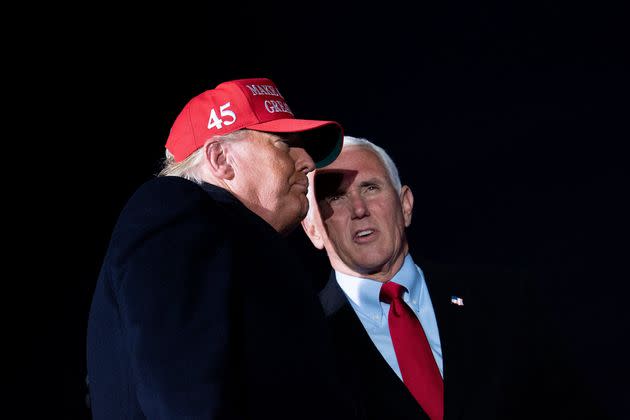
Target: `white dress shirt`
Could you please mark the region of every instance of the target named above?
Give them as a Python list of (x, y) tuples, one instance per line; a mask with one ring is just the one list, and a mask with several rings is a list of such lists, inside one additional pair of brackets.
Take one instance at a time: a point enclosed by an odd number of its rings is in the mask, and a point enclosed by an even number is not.
[[(374, 280), (352, 276), (335, 271), (337, 281), (373, 342), (386, 361), (398, 376), (402, 379), (402, 377), (391, 339), (387, 317), (390, 305), (379, 300), (380, 289), (383, 283)], [(442, 376), (443, 372), (442, 354), (438, 328), (433, 308), (422, 270), (414, 262), (410, 255), (407, 255), (401, 268), (391, 280), (404, 286), (408, 290), (403, 294), (403, 299), (411, 308), (418, 318), (423, 328)]]

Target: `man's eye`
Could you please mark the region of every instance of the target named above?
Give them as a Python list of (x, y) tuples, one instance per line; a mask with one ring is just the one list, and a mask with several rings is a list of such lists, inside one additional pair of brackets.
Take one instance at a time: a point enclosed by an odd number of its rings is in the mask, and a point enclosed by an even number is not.
[(331, 195), (333, 196), (328, 196), (326, 199), (328, 203), (341, 199), (342, 196), (340, 195)]
[(369, 185), (365, 187), (365, 191), (372, 192), (370, 191), (375, 191), (379, 190), (379, 187), (376, 185)]

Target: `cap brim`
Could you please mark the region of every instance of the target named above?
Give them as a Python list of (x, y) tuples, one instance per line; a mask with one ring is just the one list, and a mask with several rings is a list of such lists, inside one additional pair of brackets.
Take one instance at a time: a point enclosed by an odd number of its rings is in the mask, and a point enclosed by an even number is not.
[(334, 161), (340, 153), (343, 142), (343, 129), (339, 123), (332, 121), (327, 121), (296, 119), (279, 119), (257, 124), (246, 127), (249, 129), (274, 133), (298, 133), (304, 142), (305, 149), (313, 159), (317, 168), (323, 167)]

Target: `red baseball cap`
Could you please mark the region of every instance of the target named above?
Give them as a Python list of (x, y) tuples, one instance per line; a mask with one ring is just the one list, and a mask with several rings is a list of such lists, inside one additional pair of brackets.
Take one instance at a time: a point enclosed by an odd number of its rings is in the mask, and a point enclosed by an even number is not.
[(203, 146), (207, 140), (214, 136), (227, 134), (243, 128), (274, 133), (300, 133), (304, 140), (304, 146), (318, 168), (328, 165), (337, 157), (341, 150), (343, 139), (343, 130), (339, 122), (327, 121), (296, 119), (274, 82), (266, 78), (252, 78), (229, 81), (220, 84), (214, 89), (205, 91), (189, 101), (174, 122), (165, 146), (174, 156), (177, 162), (182, 161), (199, 148)]

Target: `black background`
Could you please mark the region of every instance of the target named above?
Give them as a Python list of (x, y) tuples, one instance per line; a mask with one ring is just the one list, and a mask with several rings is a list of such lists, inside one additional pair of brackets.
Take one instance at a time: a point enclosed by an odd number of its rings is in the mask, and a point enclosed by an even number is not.
[[(268, 77), (274, 80), (298, 118), (333, 119), (341, 122), (349, 136), (365, 137), (384, 147), (398, 164), (402, 180), (414, 190), (416, 205), (409, 236), (413, 254), (450, 263), (478, 262), (516, 266), (539, 274), (537, 285), (583, 379), (593, 390), (593, 403), (614, 413), (626, 393), (627, 282), (628, 167), (627, 163), (628, 115), (627, 15), (621, 9), (600, 2), (584, 5), (568, 2), (420, 2), (411, 7), (389, 1), (374, 4), (306, 3), (175, 4), (136, 6), (107, 3), (85, 8), (41, 10), (36, 22), (40, 34), (29, 48), (16, 48), (26, 65), (20, 75), (25, 92), (16, 108), (26, 109), (29, 142), (42, 161), (27, 163), (28, 173), (38, 173), (26, 189), (37, 204), (23, 211), (37, 232), (16, 243), (31, 257), (21, 267), (27, 290), (19, 311), (20, 329), (35, 344), (26, 364), (34, 370), (20, 391), (38, 406), (44, 398), (50, 418), (89, 419), (85, 403), (85, 335), (90, 299), (109, 237), (119, 211), (135, 188), (157, 172), (170, 125), (189, 98), (226, 80), (248, 77)], [(328, 269), (324, 255), (313, 250), (299, 231), (290, 237), (325, 277)]]

